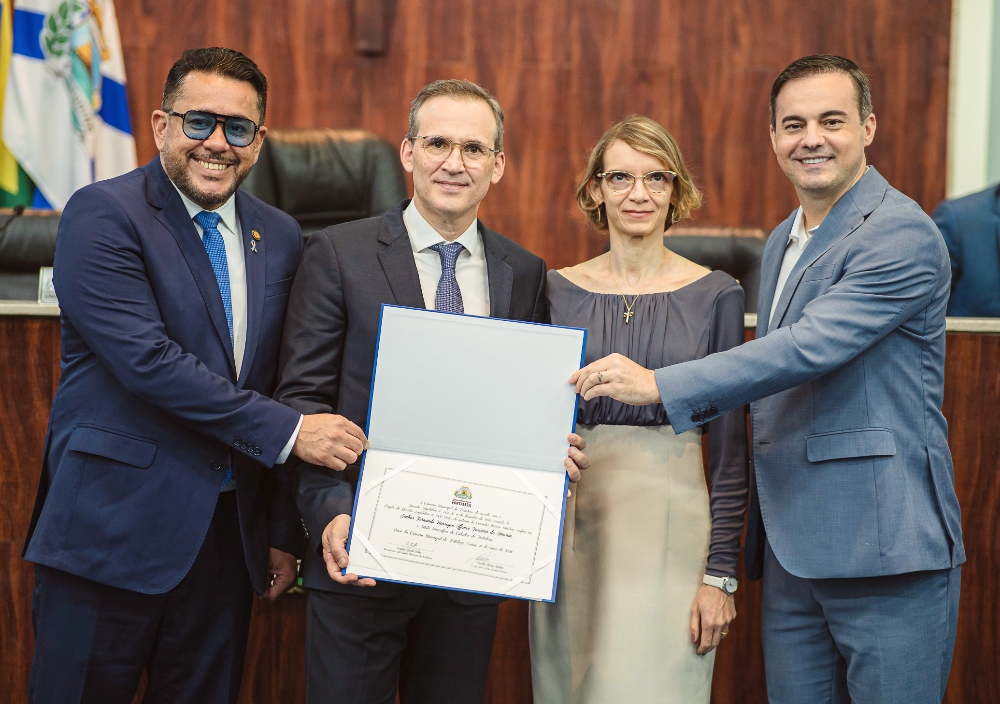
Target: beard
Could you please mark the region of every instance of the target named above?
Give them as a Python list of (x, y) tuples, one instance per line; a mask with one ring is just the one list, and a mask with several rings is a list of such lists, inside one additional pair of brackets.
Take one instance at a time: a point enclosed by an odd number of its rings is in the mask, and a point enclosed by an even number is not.
[(169, 178), (186, 197), (204, 209), (209, 210), (214, 210), (229, 200), (250, 173), (253, 163), (243, 165), (239, 159), (235, 156), (223, 158), (216, 156), (211, 156), (211, 160), (224, 162), (234, 167), (234, 175), (229, 186), (224, 191), (216, 192), (207, 192), (197, 187), (188, 169), (189, 160), (198, 158), (196, 151), (179, 155), (170, 149), (170, 145), (168, 141), (161, 152), (161, 162)]

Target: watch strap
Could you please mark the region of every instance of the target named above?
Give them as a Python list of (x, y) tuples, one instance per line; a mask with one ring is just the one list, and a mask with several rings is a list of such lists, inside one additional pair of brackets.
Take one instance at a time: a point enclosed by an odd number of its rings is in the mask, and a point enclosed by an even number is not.
[(735, 579), (731, 577), (721, 577), (705, 574), (703, 578), (703, 583), (707, 585), (715, 587), (723, 591), (728, 594), (735, 592), (735, 589), (726, 588), (730, 582), (735, 583)]

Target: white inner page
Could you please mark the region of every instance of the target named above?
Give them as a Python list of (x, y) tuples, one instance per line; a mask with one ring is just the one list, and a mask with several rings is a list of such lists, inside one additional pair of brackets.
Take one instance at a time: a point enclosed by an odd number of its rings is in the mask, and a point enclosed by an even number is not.
[(577, 401), (568, 379), (580, 366), (586, 331), (390, 306), (383, 306), (368, 433), (372, 449), (468, 460), (481, 463), (550, 471), (562, 474)]
[(553, 600), (566, 476), (551, 472), (499, 467), (479, 463), (406, 454), (369, 450), (360, 484), (352, 528), (349, 571), (375, 578), (548, 601)]

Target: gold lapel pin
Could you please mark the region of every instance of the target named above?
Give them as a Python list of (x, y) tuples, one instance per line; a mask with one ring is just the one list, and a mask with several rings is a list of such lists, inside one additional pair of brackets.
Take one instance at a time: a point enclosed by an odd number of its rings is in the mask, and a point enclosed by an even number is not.
[(260, 241), (261, 237), (259, 232), (255, 230), (252, 231), (252, 236), (253, 240)]
[(256, 244), (261, 238), (259, 232), (253, 229), (252, 233), (251, 250), (253, 253), (257, 253)]

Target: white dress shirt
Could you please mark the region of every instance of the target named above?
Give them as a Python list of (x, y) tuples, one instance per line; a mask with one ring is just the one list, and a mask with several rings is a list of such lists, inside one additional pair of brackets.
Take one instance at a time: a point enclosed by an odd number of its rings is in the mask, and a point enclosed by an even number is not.
[[(240, 374), (245, 351), (247, 322), (247, 281), (241, 225), (236, 211), (234, 194), (222, 205), (214, 211), (221, 217), (218, 228), (223, 237), (229, 273), (231, 303), (232, 307), (234, 360), (237, 380)], [(172, 182), (179, 195), (201, 239), (204, 235), (203, 228), (193, 218), (205, 209), (188, 199)], [(276, 464), (282, 464), (287, 460), (302, 424), (301, 416), (299, 422), (288, 442), (276, 460)], [(235, 478), (226, 485), (224, 490), (228, 491), (235, 487)]]
[(803, 214), (801, 206), (797, 210), (787, 242), (776, 286), (768, 321), (768, 326), (770, 326), (771, 319), (774, 315), (779, 300), (791, 272), (798, 261), (809, 240), (818, 228), (819, 224), (806, 232)]
[[(234, 194), (221, 206), (214, 211), (221, 217), (218, 228), (223, 238), (228, 266), (233, 320), (233, 337), (234, 359), (237, 379), (240, 373), (246, 344), (247, 304), (246, 271), (241, 227), (236, 212)], [(178, 189), (184, 205), (196, 228), (200, 238), (204, 238), (203, 227), (193, 218), (205, 209), (189, 199)]]
[[(454, 241), (462, 244), (464, 248), (456, 262), (456, 277), (462, 296), (464, 312), (468, 314), (487, 317), (490, 313), (488, 273), (484, 246), (477, 226), (479, 220), (474, 220), (467, 230)], [(412, 249), (426, 309), (435, 309), (436, 292), (442, 272), (440, 254), (429, 247), (447, 241), (422, 217), (412, 200), (402, 214)]]

